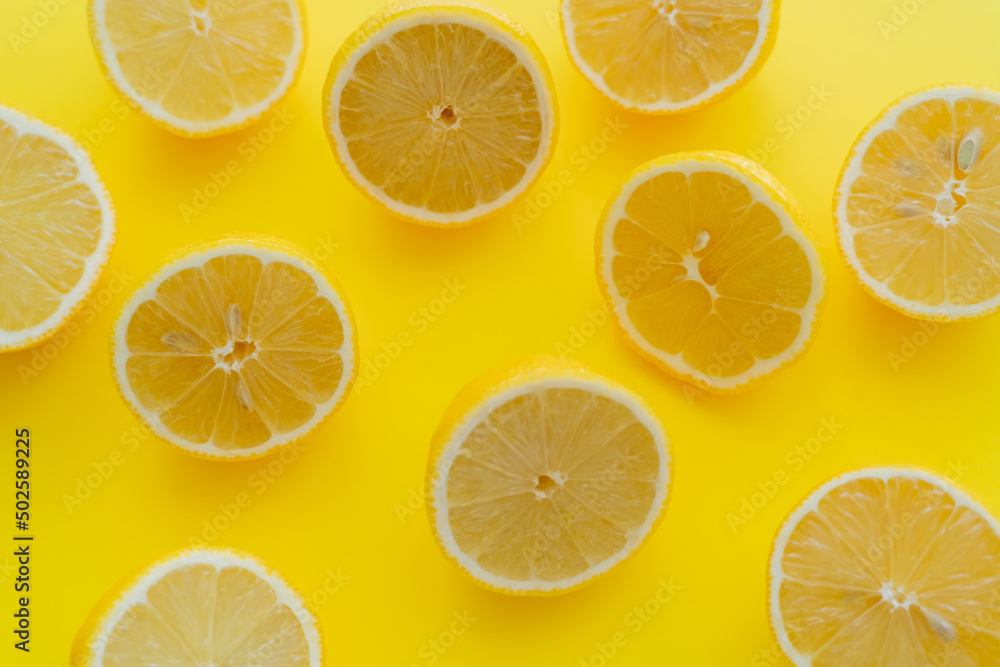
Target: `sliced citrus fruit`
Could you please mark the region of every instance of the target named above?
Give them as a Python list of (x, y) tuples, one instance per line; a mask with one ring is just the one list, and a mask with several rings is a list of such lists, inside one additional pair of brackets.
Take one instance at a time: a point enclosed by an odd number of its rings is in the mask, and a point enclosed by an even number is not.
[(449, 407), (434, 437), (427, 474), (428, 511), (435, 536), (444, 553), (479, 584), (506, 594), (560, 594), (592, 581), (636, 552), (656, 527), (668, 500), (671, 471), (668, 441), (661, 424), (642, 399), (626, 389), (574, 363), (554, 358), (535, 358), (494, 369), (467, 386)]
[(614, 193), (598, 227), (596, 247), (599, 282), (616, 320), (637, 350), (676, 377), (721, 394), (737, 390), (795, 360), (804, 352), (814, 333), (825, 298), (825, 271), (822, 258), (791, 196), (774, 178), (753, 161), (728, 153), (698, 152), (665, 156), (637, 168)]
[(858, 137), (843, 167), (834, 200), (837, 237), (843, 257), (866, 291), (896, 310), (913, 317), (945, 321), (975, 318), (1000, 309), (1000, 149), (1000, 92), (969, 86), (944, 86), (925, 90), (903, 97), (881, 113)]
[(89, 0), (91, 36), (100, 65), (111, 84), (146, 115), (164, 127), (183, 136), (210, 136), (233, 131), (254, 122), (288, 93), (302, 66), (305, 54), (304, 9), (298, 0)]
[(190, 453), (211, 458), (244, 458), (262, 455), (307, 433), (342, 404), (356, 375), (356, 335), (353, 320), (340, 288), (311, 261), (289, 244), (267, 238), (232, 239), (201, 246), (165, 266), (130, 298), (113, 332), (112, 353), (116, 382), (128, 405), (157, 434)]
[(71, 664), (75, 667), (119, 667), (127, 665), (201, 665), (275, 667), (320, 667), (323, 663), (321, 634), (317, 620), (305, 606), (300, 594), (289, 586), (281, 576), (251, 556), (221, 548), (194, 548), (177, 553), (158, 561), (105, 596), (106, 602), (98, 604), (74, 641)]
[(562, 0), (561, 18), (564, 38), (572, 60), (588, 81), (613, 102), (631, 111), (658, 114), (685, 112), (722, 99), (752, 79), (764, 64), (776, 41), (780, 0)]
[(410, 220), (438, 226), (470, 223), (509, 204), (529, 189), (553, 154), (557, 124), (553, 82), (541, 52), (527, 34), (503, 15), (476, 3), (402, 2), (376, 14), (348, 38), (332, 62), (324, 91), (325, 127), (337, 161), (352, 182), (366, 195), (392, 212)]
[(817, 667), (852, 665), (891, 666), (942, 665), (995, 665), (1000, 657), (1000, 587), (1000, 525), (978, 503), (944, 479), (921, 470), (902, 468), (872, 468), (845, 474), (822, 485), (792, 512), (776, 536), (769, 567), (769, 608), (772, 627), (784, 652), (797, 665)]
[(84, 301), (93, 289), (110, 254), (115, 232), (114, 213), (106, 191), (87, 154), (76, 142), (60, 131), (11, 109), (0, 106), (0, 272), (0, 352), (22, 348), (42, 340), (56, 331)]

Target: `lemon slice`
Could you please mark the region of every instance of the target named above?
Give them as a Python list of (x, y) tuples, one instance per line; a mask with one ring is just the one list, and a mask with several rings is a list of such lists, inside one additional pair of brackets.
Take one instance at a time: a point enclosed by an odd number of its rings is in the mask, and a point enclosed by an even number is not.
[(305, 54), (304, 10), (298, 0), (89, 0), (91, 36), (102, 69), (112, 85), (144, 113), (159, 124), (182, 136), (208, 136), (231, 132), (252, 123), (287, 94), (301, 70)]
[(259, 456), (306, 434), (340, 406), (356, 376), (356, 337), (352, 316), (339, 289), (317, 266), (289, 244), (270, 239), (231, 239), (200, 247), (164, 267), (131, 297), (116, 325), (111, 343), (115, 380), (128, 405), (157, 434), (186, 451), (203, 457), (231, 459)]
[(1000, 307), (1000, 154), (1000, 92), (969, 86), (947, 86), (928, 89), (902, 98), (883, 111), (858, 137), (842, 169), (834, 203), (838, 244), (849, 266), (867, 292), (896, 310), (913, 317), (945, 321), (968, 319), (994, 312)]
[(0, 106), (0, 352), (29, 346), (53, 334), (82, 304), (95, 285), (110, 254), (115, 232), (114, 214), (107, 193), (88, 156), (78, 144), (60, 131), (11, 109)]
[(448, 409), (434, 437), (427, 474), (428, 509), (434, 534), (445, 554), (482, 586), (509, 594), (560, 594), (593, 580), (636, 552), (651, 534), (662, 515), (669, 493), (671, 465), (667, 439), (659, 420), (639, 397), (622, 387), (575, 364), (553, 358), (537, 358), (494, 369), (465, 388)]
[(573, 63), (596, 88), (613, 102), (631, 111), (658, 114), (685, 112), (719, 100), (734, 92), (753, 78), (766, 61), (776, 41), (780, 0), (562, 0), (561, 18), (564, 38)]
[(70, 664), (80, 667), (118, 667), (128, 665), (203, 665), (273, 667), (321, 667), (323, 660), (319, 623), (304, 605), (302, 597), (276, 573), (251, 556), (226, 549), (197, 548), (179, 552), (157, 562), (105, 597), (110, 602), (98, 605), (77, 636)]
[(1000, 656), (1000, 616), (996, 615), (1000, 564), (1000, 525), (977, 503), (946, 480), (921, 470), (901, 468), (873, 468), (845, 474), (824, 484), (793, 511), (777, 535), (770, 561), (770, 620), (782, 649), (796, 665), (819, 667), (853, 665), (993, 665)]
[(673, 375), (710, 391), (723, 393), (741, 389), (799, 358), (811, 340), (825, 299), (825, 271), (821, 256), (788, 192), (756, 163), (729, 153), (697, 152), (665, 156), (637, 168), (612, 196), (597, 231), (597, 271), (603, 293), (613, 306), (612, 314), (638, 351)]
[(324, 122), (336, 159), (351, 181), (371, 199), (401, 217), (431, 225), (457, 225), (472, 222), (513, 202), (535, 182), (553, 154), (557, 124), (553, 84), (544, 58), (530, 37), (501, 14), (475, 3), (404, 2), (374, 15), (345, 42), (331, 64), (324, 92)]

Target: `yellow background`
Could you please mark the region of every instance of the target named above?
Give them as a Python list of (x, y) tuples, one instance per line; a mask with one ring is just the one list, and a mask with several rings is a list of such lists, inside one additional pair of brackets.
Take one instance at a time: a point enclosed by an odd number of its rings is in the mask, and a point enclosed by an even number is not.
[[(284, 106), (291, 119), (251, 160), (247, 144), (266, 139), (268, 118), (239, 133), (208, 140), (179, 139), (124, 108), (100, 74), (87, 33), (85, 0), (1, 0), (0, 5), (0, 104), (10, 104), (88, 142), (118, 211), (118, 238), (108, 268), (64, 349), (42, 347), (0, 357), (0, 518), (3, 545), (13, 531), (13, 428), (32, 429), (34, 525), (33, 643), (30, 658), (12, 649), (12, 548), (0, 547), (0, 663), (63, 666), (78, 626), (101, 595), (131, 568), (206, 536), (205, 521), (225, 524), (225, 506), (251, 500), (211, 542), (253, 552), (281, 571), (314, 602), (324, 628), (330, 665), (602, 665), (597, 646), (624, 634), (610, 665), (776, 665), (765, 609), (765, 565), (773, 534), (786, 513), (814, 486), (837, 472), (872, 464), (909, 463), (948, 473), (1000, 515), (1000, 444), (995, 380), (1000, 374), (1000, 317), (928, 329), (878, 304), (861, 290), (835, 255), (830, 209), (835, 177), (854, 137), (877, 112), (899, 95), (928, 84), (958, 80), (1000, 85), (1000, 5), (990, 0), (785, 0), (776, 48), (760, 76), (721, 104), (680, 118), (646, 118), (618, 112), (571, 67), (556, 23), (557, 0), (494, 0), (537, 39), (554, 73), (562, 121), (557, 153), (542, 183), (569, 169), (574, 183), (549, 203), (536, 186), (530, 200), (548, 205), (531, 224), (518, 226), (508, 213), (467, 229), (438, 231), (397, 221), (380, 212), (349, 185), (334, 162), (320, 120), (320, 92), (329, 62), (342, 41), (381, 1), (310, 0), (308, 54), (303, 75)], [(511, 599), (479, 589), (446, 562), (433, 542), (419, 496), (430, 435), (447, 404), (464, 383), (494, 363), (523, 355), (557, 352), (557, 347), (641, 393), (664, 419), (674, 443), (676, 480), (667, 516), (642, 553), (604, 579), (582, 591), (550, 599)], [(144, 435), (113, 389), (107, 352), (110, 327), (124, 299), (167, 254), (194, 241), (242, 230), (283, 235), (314, 254), (342, 283), (357, 315), (362, 363), (385, 366), (286, 464), (274, 457), (237, 465), (196, 460)], [(583, 326), (601, 306), (592, 263), (596, 219), (613, 187), (631, 168), (661, 154), (688, 149), (723, 149), (756, 156), (795, 194), (826, 247), (832, 291), (816, 344), (800, 363), (743, 396), (714, 397), (687, 390), (632, 353), (611, 324)], [(241, 172), (188, 222), (180, 212), (233, 159)], [(820, 435), (823, 418), (843, 426), (801, 467), (789, 452)], [(631, 610), (654, 599), (663, 580), (681, 589), (641, 624)], [(420, 308), (434, 309), (448, 279), (464, 287), (422, 331)], [(735, 533), (727, 521), (745, 498), (763, 506)], [(389, 364), (376, 356), (403, 332), (413, 339)], [(750, 497), (779, 471), (788, 477), (770, 498)], [(460, 636), (448, 637), (456, 612), (476, 619)], [(627, 126), (604, 148), (596, 141), (609, 124)], [(35, 34), (25, 25), (47, 8), (53, 14)], [(442, 654), (429, 641), (452, 643)], [(523, 202), (514, 213), (534, 214)]]

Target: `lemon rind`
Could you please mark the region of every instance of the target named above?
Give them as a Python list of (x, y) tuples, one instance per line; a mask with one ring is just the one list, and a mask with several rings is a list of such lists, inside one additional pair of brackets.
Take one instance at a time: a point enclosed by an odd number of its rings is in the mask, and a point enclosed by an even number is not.
[[(117, 319), (112, 332), (111, 353), (115, 382), (128, 407), (157, 436), (188, 453), (211, 459), (238, 460), (260, 457), (302, 438), (336, 412), (346, 399), (357, 375), (357, 332), (351, 309), (336, 283), (311, 262), (287, 249), (256, 240), (233, 238), (199, 247), (160, 267), (153, 276), (130, 296)], [(131, 354), (126, 343), (127, 326), (140, 304), (155, 297), (156, 290), (163, 281), (185, 268), (202, 267), (209, 259), (232, 254), (248, 254), (266, 261), (279, 261), (289, 263), (307, 273), (316, 283), (319, 295), (329, 300), (334, 307), (344, 328), (343, 345), (338, 352), (343, 360), (343, 372), (340, 384), (330, 399), (323, 403), (315, 405), (316, 411), (311, 419), (299, 427), (286, 433), (274, 434), (265, 442), (254, 447), (229, 450), (216, 447), (209, 442), (197, 444), (181, 439), (164, 426), (158, 416), (141, 405), (131, 388), (126, 371), (126, 362)]]
[[(470, 224), (509, 206), (524, 196), (541, 175), (553, 156), (557, 135), (558, 117), (554, 84), (543, 55), (526, 32), (507, 18), (473, 2), (459, 3), (415, 2), (391, 7), (381, 13), (377, 13), (349, 37), (334, 58), (324, 87), (323, 104), (324, 126), (337, 161), (351, 182), (372, 201), (404, 219), (433, 226), (456, 227)], [(349, 152), (339, 122), (339, 99), (359, 60), (375, 46), (403, 30), (419, 25), (457, 22), (481, 31), (509, 48), (530, 73), (538, 95), (540, 111), (543, 120), (542, 141), (535, 157), (519, 183), (495, 200), (478, 205), (465, 211), (441, 213), (399, 202), (387, 196), (384, 191), (361, 174)]]
[(199, 564), (210, 565), (220, 570), (226, 567), (237, 567), (246, 569), (271, 586), (279, 603), (286, 605), (300, 622), (310, 650), (310, 667), (320, 667), (323, 663), (323, 642), (318, 620), (306, 605), (303, 597), (282, 575), (252, 555), (227, 548), (207, 547), (193, 547), (165, 557), (145, 568), (141, 573), (130, 580), (101, 614), (86, 640), (76, 648), (83, 652), (82, 661), (73, 663), (80, 667), (100, 667), (103, 663), (104, 654), (111, 632), (124, 615), (136, 604), (146, 604), (148, 590), (165, 575), (182, 567)]
[[(433, 452), (428, 483), (428, 508), (439, 545), (448, 557), (476, 582), (491, 590), (513, 595), (549, 595), (569, 592), (600, 577), (636, 553), (654, 532), (666, 509), (672, 483), (672, 462), (670, 442), (661, 422), (641, 398), (625, 388), (594, 374), (566, 372), (554, 369), (549, 371), (530, 372), (503, 382), (465, 414), (451, 429), (447, 440), (437, 452)], [(498, 576), (485, 570), (461, 550), (450, 530), (447, 496), (448, 471), (459, 453), (461, 445), (477, 426), (501, 405), (519, 396), (550, 388), (575, 388), (604, 396), (628, 408), (653, 437), (660, 460), (659, 472), (655, 483), (656, 491), (649, 513), (640, 530), (630, 536), (627, 546), (610, 558), (573, 577), (556, 581), (519, 581)]]
[(780, 585), (784, 577), (781, 565), (784, 552), (792, 533), (806, 515), (817, 510), (820, 502), (833, 489), (846, 483), (860, 479), (879, 479), (886, 481), (892, 478), (908, 478), (926, 482), (946, 492), (954, 501), (956, 506), (965, 507), (977, 513), (996, 534), (1000, 537), (1000, 522), (988, 512), (986, 508), (966, 492), (938, 474), (916, 467), (889, 465), (865, 468), (841, 474), (825, 482), (813, 490), (785, 519), (775, 536), (768, 563), (768, 611), (771, 630), (783, 652), (798, 667), (809, 667), (812, 663), (812, 658), (803, 655), (793, 646), (786, 630), (780, 606)]
[(757, 38), (738, 69), (727, 78), (719, 82), (712, 82), (706, 90), (694, 97), (681, 102), (662, 102), (639, 104), (614, 92), (605, 84), (603, 76), (595, 71), (581, 56), (576, 45), (575, 32), (570, 14), (570, 6), (581, 0), (562, 0), (560, 10), (561, 32), (572, 62), (588, 82), (615, 105), (628, 111), (652, 115), (669, 115), (689, 112), (722, 100), (734, 93), (755, 77), (768, 59), (776, 41), (780, 11), (780, 0), (764, 0), (757, 15), (759, 24), (763, 29), (758, 30)]
[(859, 264), (853, 244), (854, 230), (847, 221), (847, 209), (849, 186), (862, 174), (861, 162), (876, 137), (895, 126), (900, 115), (917, 104), (934, 99), (941, 99), (952, 103), (962, 98), (980, 99), (1000, 106), (1000, 91), (972, 84), (946, 84), (922, 88), (899, 98), (882, 110), (864, 129), (855, 140), (841, 170), (833, 199), (836, 237), (839, 253), (851, 272), (869, 294), (882, 303), (908, 316), (920, 319), (949, 322), (973, 319), (996, 312), (1000, 307), (1000, 294), (986, 301), (968, 305), (950, 304), (931, 306), (903, 298), (875, 279)]
[(190, 121), (176, 117), (165, 110), (159, 102), (154, 102), (138, 92), (125, 77), (118, 62), (105, 26), (104, 11), (108, 0), (90, 0), (89, 9), (91, 39), (102, 71), (110, 84), (144, 115), (161, 127), (184, 137), (197, 138), (216, 136), (233, 132), (246, 127), (257, 121), (288, 95), (298, 79), (305, 61), (306, 47), (305, 9), (301, 0), (288, 0), (287, 4), (291, 10), (295, 36), (292, 50), (285, 59), (286, 67), (281, 81), (270, 95), (250, 106), (236, 108), (226, 117), (211, 121)]
[[(707, 391), (729, 393), (747, 388), (758, 380), (771, 375), (799, 359), (808, 349), (815, 336), (828, 290), (826, 272), (821, 249), (809, 229), (799, 222), (801, 214), (783, 187), (761, 168), (740, 155), (705, 151), (667, 155), (642, 165), (632, 172), (612, 196), (602, 216), (598, 231), (598, 247), (599, 282), (605, 296), (610, 299), (612, 315), (629, 340), (642, 354), (679, 379), (691, 382)], [(812, 274), (811, 294), (807, 303), (800, 309), (787, 308), (803, 317), (796, 340), (784, 350), (769, 359), (756, 358), (753, 366), (738, 375), (726, 377), (711, 376), (690, 366), (683, 358), (682, 353), (670, 354), (654, 346), (636, 329), (627, 312), (628, 301), (622, 298), (615, 285), (612, 270), (612, 262), (614, 257), (613, 234), (618, 221), (625, 216), (625, 205), (638, 187), (657, 175), (669, 172), (681, 172), (687, 175), (708, 171), (727, 175), (746, 185), (754, 201), (766, 205), (777, 217), (782, 227), (782, 233), (793, 239), (803, 250), (808, 260)]]
[(29, 328), (17, 331), (5, 331), (0, 328), (0, 353), (23, 349), (42, 342), (54, 334), (85, 304), (87, 299), (93, 292), (110, 257), (116, 235), (116, 215), (110, 196), (89, 155), (77, 141), (61, 130), (10, 107), (0, 105), (0, 120), (13, 126), (21, 135), (28, 134), (37, 135), (57, 145), (67, 152), (75, 162), (78, 172), (77, 181), (87, 186), (93, 193), (102, 211), (101, 233), (98, 245), (94, 252), (84, 260), (84, 271), (76, 285), (64, 295), (59, 307), (45, 320)]

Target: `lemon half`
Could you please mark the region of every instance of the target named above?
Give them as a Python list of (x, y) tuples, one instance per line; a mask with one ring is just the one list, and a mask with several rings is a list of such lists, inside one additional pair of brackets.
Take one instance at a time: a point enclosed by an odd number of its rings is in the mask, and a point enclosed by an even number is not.
[(616, 320), (635, 349), (672, 375), (712, 392), (725, 393), (741, 390), (795, 361), (807, 348), (817, 328), (826, 297), (826, 271), (820, 249), (789, 192), (756, 163), (737, 155), (718, 152), (693, 152), (666, 156), (638, 167), (613, 194), (598, 227), (596, 245), (598, 280)]
[(323, 98), (325, 126), (335, 157), (347, 176), (364, 194), (393, 213), (409, 220), (437, 226), (469, 224), (514, 202), (536, 181), (553, 154), (557, 125), (554, 85), (543, 56), (528, 35), (501, 13), (477, 3), (402, 2), (378, 13), (348, 38), (331, 63)]
[(60, 131), (12, 109), (0, 106), (0, 352), (22, 348), (43, 340), (65, 323), (91, 293), (110, 254), (115, 234), (115, 217), (109, 197), (89, 157), (75, 141)]
[(262, 667), (322, 667), (323, 649), (318, 621), (305, 606), (302, 597), (277, 573), (249, 555), (222, 548), (194, 548), (161, 559), (105, 596), (105, 601), (97, 605), (75, 640), (70, 664), (76, 667), (122, 667), (126, 665), (239, 665)]
[(305, 435), (342, 405), (357, 373), (356, 329), (344, 296), (335, 282), (293, 245), (278, 240), (259, 237), (231, 238), (197, 247), (164, 267), (131, 297), (113, 329), (112, 358), (116, 382), (127, 404), (156, 434), (188, 452), (210, 458), (235, 459), (259, 456)]
[(234, 131), (255, 121), (287, 94), (300, 72), (305, 56), (304, 8), (298, 0), (89, 0), (91, 38), (102, 69), (113, 86), (155, 122), (182, 136), (210, 136)]
[(769, 618), (780, 645), (794, 665), (817, 667), (852, 665), (992, 665), (1000, 658), (1000, 618), (996, 613), (1000, 575), (1000, 525), (984, 508), (949, 481), (920, 469), (890, 467), (866, 469), (842, 475), (822, 485), (793, 511), (777, 534), (769, 565)]
[(575, 363), (544, 357), (507, 364), (488, 372), (463, 389), (447, 411), (435, 435), (427, 471), (428, 510), (435, 535), (443, 552), (480, 585), (505, 593), (519, 595), (547, 595), (566, 592), (594, 580), (636, 552), (656, 528), (668, 500), (671, 476), (670, 445), (659, 420), (639, 396)]

